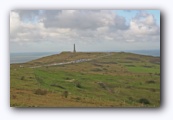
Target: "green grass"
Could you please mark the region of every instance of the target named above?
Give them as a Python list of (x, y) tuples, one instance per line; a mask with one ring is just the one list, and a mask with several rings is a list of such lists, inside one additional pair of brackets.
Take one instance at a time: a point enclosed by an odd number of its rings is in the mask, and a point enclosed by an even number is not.
[(160, 71), (160, 69), (158, 68), (149, 68), (151, 69), (140, 66), (136, 66), (134, 67), (127, 67), (127, 69), (131, 72), (145, 73), (159, 73)]
[[(59, 66), (55, 66), (35, 68), (29, 68), (29, 66), (41, 64), (39, 63), (45, 64), (52, 63), (55, 61), (63, 61), (64, 58), (67, 61), (86, 58), (93, 58), (105, 55), (107, 53), (77, 53), (73, 56), (72, 53), (63, 53), (59, 55), (55, 55), (43, 58), (29, 62), (22, 65), (26, 66), (22, 68), (17, 64), (10, 64), (10, 105), (13, 107), (160, 107), (160, 65), (155, 63), (156, 60), (158, 63), (158, 58), (153, 57), (149, 56), (144, 56), (128, 53), (113, 53), (109, 56), (100, 58), (87, 62)], [(69, 92), (67, 98), (63, 97), (65, 91)]]

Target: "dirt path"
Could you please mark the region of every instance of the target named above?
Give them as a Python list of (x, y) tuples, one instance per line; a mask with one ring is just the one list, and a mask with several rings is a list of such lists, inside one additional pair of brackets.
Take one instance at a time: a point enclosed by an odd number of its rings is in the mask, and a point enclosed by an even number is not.
[(105, 54), (107, 55), (97, 57), (92, 59), (80, 59), (72, 61), (67, 62), (55, 63), (45, 65), (33, 66), (28, 68), (36, 68), (50, 66), (54, 66), (61, 65), (74, 64), (83, 62), (87, 62), (93, 60), (105, 57), (113, 55), (110, 53)]

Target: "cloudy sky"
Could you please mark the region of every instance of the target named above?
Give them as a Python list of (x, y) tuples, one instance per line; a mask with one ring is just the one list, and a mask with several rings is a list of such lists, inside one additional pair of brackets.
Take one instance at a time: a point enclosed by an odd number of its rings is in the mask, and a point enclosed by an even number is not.
[(72, 51), (74, 42), (76, 45), (76, 51), (115, 51), (138, 50), (160, 50), (160, 10), (14, 10), (10, 12), (10, 52), (51, 52)]

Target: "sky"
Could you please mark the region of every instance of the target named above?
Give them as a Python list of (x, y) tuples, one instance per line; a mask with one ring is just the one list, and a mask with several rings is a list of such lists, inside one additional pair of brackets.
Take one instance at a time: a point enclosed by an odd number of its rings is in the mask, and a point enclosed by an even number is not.
[(77, 45), (76, 46), (76, 51), (117, 51), (140, 50), (160, 50), (160, 10), (12, 10), (10, 13), (10, 53), (25, 52), (50, 52), (73, 51), (73, 44)]

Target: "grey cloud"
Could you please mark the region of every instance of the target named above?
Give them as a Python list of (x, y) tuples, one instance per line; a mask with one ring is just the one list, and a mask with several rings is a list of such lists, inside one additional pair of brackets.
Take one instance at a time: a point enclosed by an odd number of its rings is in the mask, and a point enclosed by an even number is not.
[(129, 28), (129, 25), (126, 25), (126, 19), (124, 17), (120, 16), (116, 16), (116, 18), (114, 20), (114, 25), (110, 26), (110, 30), (112, 30), (109, 32), (116, 30), (125, 30)]
[[(72, 12), (68, 10), (60, 11), (53, 11), (53, 14), (52, 11), (46, 11), (45, 13), (46, 16), (43, 22), (46, 28), (52, 28), (50, 27), (57, 28), (67, 28), (84, 30), (87, 29), (92, 29), (94, 30), (98, 28), (98, 27), (109, 26), (113, 26), (111, 25), (115, 24), (116, 29), (126, 29), (127, 27), (125, 24), (125, 18), (119, 16), (115, 16), (112, 12), (108, 11), (94, 10), (80, 10), (72, 11)], [(50, 18), (49, 16), (50, 14)]]
[[(44, 10), (40, 11), (36, 10), (37, 11), (14, 11), (18, 13), (21, 19), (18, 25), (18, 29), (16, 29), (10, 33), (10, 40), (14, 42), (30, 42), (32, 43), (45, 42), (45, 41), (53, 43), (72, 43), (76, 42), (88, 44), (93, 44), (105, 42), (116, 42), (127, 43), (151, 41), (160, 41), (160, 27), (156, 25), (153, 16), (147, 13), (139, 12), (133, 19), (129, 25), (126, 24), (126, 20), (124, 16), (117, 15), (110, 10), (76, 10), (72, 11), (66, 10)], [(40, 22), (36, 23), (32, 23), (32, 19), (36, 19)], [(26, 23), (25, 20), (31, 21), (30, 23)]]
[(26, 21), (37, 19), (36, 16), (37, 18), (40, 14), (40, 10), (14, 10), (14, 12), (16, 12), (20, 15), (20, 19)]

